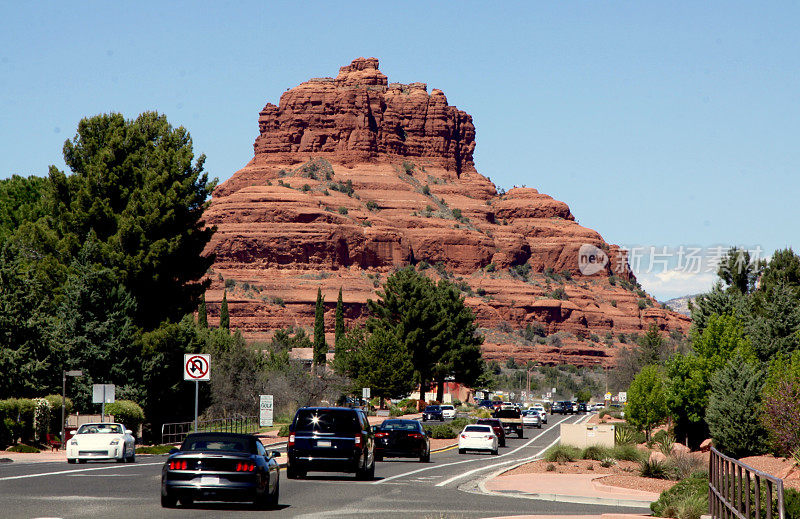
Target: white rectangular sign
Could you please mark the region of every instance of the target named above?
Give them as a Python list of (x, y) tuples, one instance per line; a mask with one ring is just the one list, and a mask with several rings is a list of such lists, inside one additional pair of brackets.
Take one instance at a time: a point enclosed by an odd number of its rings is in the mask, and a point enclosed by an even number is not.
[(191, 381), (210, 381), (210, 354), (184, 354), (184, 367), (183, 365), (184, 380)]
[(618, 395), (618, 401), (621, 403), (626, 403), (627, 401), (627, 392), (619, 392)]
[(369, 387), (364, 387), (366, 388), (362, 388), (362, 398), (364, 399), (368, 399), (372, 396), (370, 396), (371, 392)]
[(93, 384), (93, 394), (92, 403), (111, 403), (115, 402), (115, 384)]
[(260, 402), (259, 423), (260, 427), (268, 427), (273, 426), (273, 395), (260, 395)]

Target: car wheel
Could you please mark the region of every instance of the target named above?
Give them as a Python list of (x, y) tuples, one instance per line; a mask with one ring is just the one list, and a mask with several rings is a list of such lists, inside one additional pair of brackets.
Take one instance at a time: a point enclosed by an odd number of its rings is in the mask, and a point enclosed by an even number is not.
[(162, 492), (161, 497), (161, 506), (164, 508), (175, 508), (177, 500), (175, 496)]
[(180, 497), (179, 500), (180, 504), (184, 507), (190, 507), (194, 504), (194, 500), (191, 496), (187, 496), (185, 497)]
[(422, 421), (425, 422), (427, 421), (427, 418), (423, 415)]
[(522, 430), (518, 431), (518, 437), (519, 439), (523, 439), (524, 437), (524, 432), (525, 431)]
[(464, 449), (459, 448), (458, 450), (459, 454), (465, 454), (466, 450)]
[(504, 438), (499, 444), (500, 447), (506, 447), (506, 442)]
[(135, 463), (136, 461), (136, 456), (134, 451), (128, 459), (128, 463)]
[(69, 459), (68, 457), (67, 462), (70, 464), (75, 464), (76, 462), (76, 460), (74, 459)]
[(444, 420), (444, 416), (441, 416), (440, 419), (441, 422), (445, 421)]
[(80, 464), (84, 464), (88, 461), (84, 459), (79, 459), (78, 462)]
[(492, 454), (494, 455), (498, 455), (498, 451), (499, 452), (497, 448), (496, 447), (493, 451), (492, 449)]

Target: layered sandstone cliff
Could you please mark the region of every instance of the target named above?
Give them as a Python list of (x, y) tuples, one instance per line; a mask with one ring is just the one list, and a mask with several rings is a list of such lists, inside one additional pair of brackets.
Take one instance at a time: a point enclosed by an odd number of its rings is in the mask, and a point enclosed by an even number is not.
[[(217, 258), (210, 274), (212, 285), (206, 296), (212, 321), (226, 288), (232, 325), (254, 340), (266, 339), (277, 329), (293, 326), (312, 327), (316, 291), (320, 286), (326, 299), (327, 321), (331, 333), (336, 295), (342, 286), (347, 320), (357, 321), (365, 318), (365, 302), (395, 268), (413, 264), (435, 277), (446, 277), (459, 284), (487, 334), (485, 357), (576, 364), (608, 363), (623, 336), (642, 332), (654, 321), (662, 330), (686, 330), (689, 319), (654, 306), (652, 300), (636, 288), (623, 254), (595, 231), (578, 225), (567, 205), (531, 188), (514, 188), (503, 194), (474, 168), (475, 129), (469, 115), (448, 104), (444, 94), (421, 83), (390, 83), (378, 69), (378, 59), (361, 57), (341, 69), (336, 78), (313, 79), (283, 93), (278, 106), (267, 104), (261, 112), (253, 160), (216, 189), (205, 220), (218, 229), (206, 251)], [(592, 245), (611, 260), (590, 277), (580, 274), (579, 249)], [(549, 335), (558, 334), (559, 340), (525, 340), (516, 332), (532, 324)]]

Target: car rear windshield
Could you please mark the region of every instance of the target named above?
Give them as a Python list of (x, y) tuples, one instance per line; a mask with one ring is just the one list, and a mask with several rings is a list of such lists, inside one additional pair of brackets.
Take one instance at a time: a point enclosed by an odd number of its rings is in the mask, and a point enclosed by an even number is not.
[(301, 432), (342, 433), (352, 433), (359, 432), (361, 428), (355, 412), (347, 410), (302, 409), (297, 412), (294, 424), (294, 432)]
[(470, 425), (465, 428), (465, 432), (479, 432), (481, 433), (492, 432), (492, 431), (491, 427), (487, 426), (475, 425)]
[(495, 413), (497, 418), (520, 418), (520, 413), (518, 410), (510, 409), (505, 410), (501, 409)]
[(415, 421), (386, 421), (380, 426), (380, 430), (385, 431), (419, 431), (419, 423)]
[(191, 435), (186, 438), (181, 447), (181, 451), (215, 451), (242, 452), (251, 453), (253, 443), (244, 437), (235, 437), (220, 435), (206, 434), (200, 435)]
[(435, 412), (440, 410), (440, 408), (439, 406), (431, 405), (432, 406), (427, 406), (425, 409), (426, 412)]
[(100, 433), (113, 434), (122, 434), (123, 432), (122, 427), (117, 424), (83, 424), (77, 432), (77, 434), (96, 434)]

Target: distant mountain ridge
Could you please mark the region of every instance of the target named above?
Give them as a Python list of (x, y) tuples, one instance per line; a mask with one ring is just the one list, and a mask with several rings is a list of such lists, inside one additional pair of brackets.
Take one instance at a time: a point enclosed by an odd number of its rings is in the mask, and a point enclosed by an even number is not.
[(663, 303), (672, 310), (683, 315), (687, 316), (691, 316), (691, 313), (689, 309), (689, 302), (697, 298), (700, 294), (694, 294), (671, 299)]

